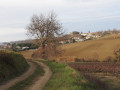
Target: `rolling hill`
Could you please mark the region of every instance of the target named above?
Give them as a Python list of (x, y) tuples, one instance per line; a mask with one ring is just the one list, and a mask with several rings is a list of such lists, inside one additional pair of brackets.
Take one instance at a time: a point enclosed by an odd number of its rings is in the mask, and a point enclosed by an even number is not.
[(91, 59), (96, 58), (101, 61), (105, 60), (107, 57), (113, 57), (114, 59), (114, 53), (113, 55), (114, 50), (118, 47), (120, 47), (120, 40), (119, 38), (115, 39), (114, 39), (107, 38), (107, 39), (91, 40), (77, 43), (67, 44), (61, 46), (64, 51), (64, 54), (63, 52), (62, 57), (64, 57), (69, 58), (67, 57), (76, 58), (82, 58)]

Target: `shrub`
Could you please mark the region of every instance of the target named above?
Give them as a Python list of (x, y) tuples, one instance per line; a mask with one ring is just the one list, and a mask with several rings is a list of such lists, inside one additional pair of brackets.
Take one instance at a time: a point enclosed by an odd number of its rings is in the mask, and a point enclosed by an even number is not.
[(109, 57), (105, 57), (107, 58), (103, 61), (108, 62), (116, 62), (118, 60), (116, 60), (111, 56), (107, 56)]
[(83, 58), (75, 58), (75, 62), (85, 62), (85, 59)]

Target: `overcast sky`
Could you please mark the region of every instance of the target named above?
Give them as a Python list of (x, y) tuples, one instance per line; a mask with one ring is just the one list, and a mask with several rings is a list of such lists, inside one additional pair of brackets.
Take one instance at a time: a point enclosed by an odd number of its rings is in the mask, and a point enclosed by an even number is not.
[(61, 22), (62, 23), (64, 28), (67, 33), (73, 31), (88, 32), (89, 30), (92, 32), (101, 30), (114, 29), (112, 28), (120, 29), (120, 0), (0, 0), (0, 42), (9, 41), (19, 40), (28, 39), (27, 35), (26, 37), (26, 32), (25, 28), (26, 26), (29, 22), (32, 15), (35, 14), (39, 15), (40, 13), (47, 14), (48, 12), (53, 10), (58, 16), (58, 18)]

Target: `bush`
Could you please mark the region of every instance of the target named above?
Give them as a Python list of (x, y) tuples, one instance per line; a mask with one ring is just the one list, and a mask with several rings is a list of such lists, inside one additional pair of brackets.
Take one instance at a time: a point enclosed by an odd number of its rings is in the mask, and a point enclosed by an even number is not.
[(75, 62), (85, 62), (85, 59), (83, 58), (75, 58)]
[(116, 60), (111, 56), (109, 56), (103, 61), (108, 62), (117, 62), (117, 60)]

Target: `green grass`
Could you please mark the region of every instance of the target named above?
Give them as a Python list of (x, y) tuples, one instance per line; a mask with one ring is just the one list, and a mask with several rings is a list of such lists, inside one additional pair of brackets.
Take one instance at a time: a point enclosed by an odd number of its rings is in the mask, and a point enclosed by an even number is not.
[(43, 71), (42, 67), (40, 67), (37, 63), (33, 62), (35, 65), (36, 63), (36, 68), (34, 73), (30, 76), (24, 80), (11, 87), (9, 90), (23, 90), (27, 87), (28, 87), (33, 84), (34, 80), (39, 76), (42, 76), (44, 73), (44, 69)]
[(0, 83), (2, 83), (18, 76), (25, 72), (28, 68), (29, 66), (25, 59), (21, 54), (9, 51), (0, 51)]
[(51, 78), (48, 82), (44, 89), (45, 90), (98, 90), (98, 89), (95, 85), (91, 83), (87, 80), (81, 75), (76, 71), (68, 66), (69, 65), (64, 64), (56, 63), (58, 62), (46, 61), (41, 61), (43, 62), (49, 66), (53, 73), (52, 77)]

